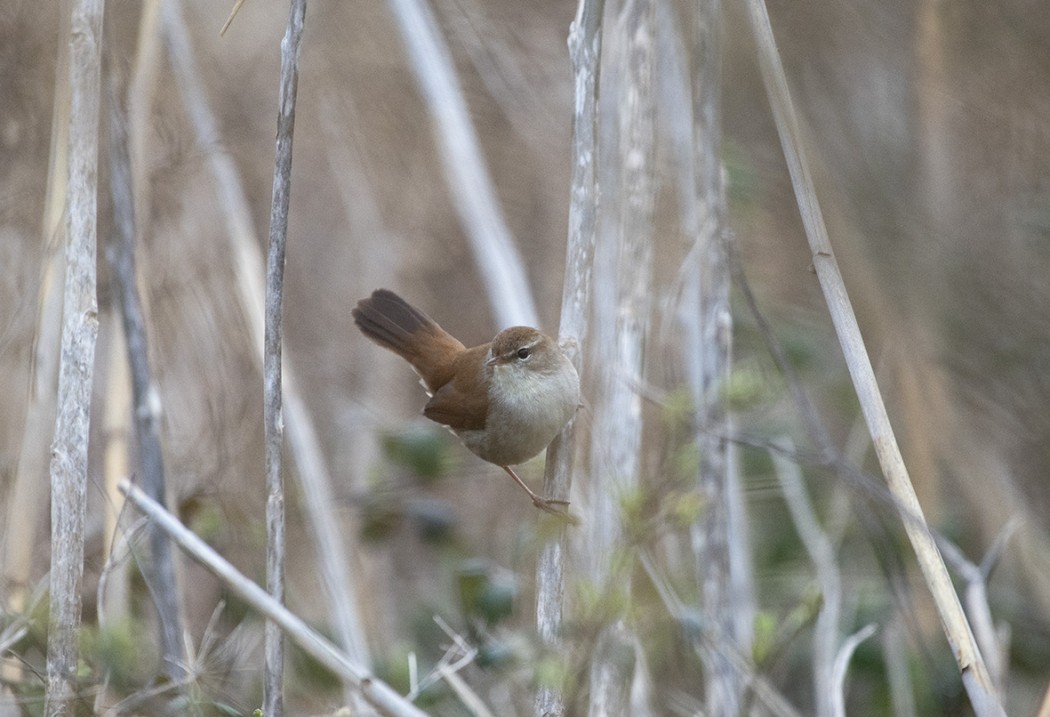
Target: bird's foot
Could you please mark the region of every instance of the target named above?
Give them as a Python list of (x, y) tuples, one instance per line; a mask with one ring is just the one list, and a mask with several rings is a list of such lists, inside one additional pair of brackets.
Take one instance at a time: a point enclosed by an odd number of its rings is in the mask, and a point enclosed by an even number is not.
[(501, 466), (518, 484), (530, 497), (534, 506), (546, 512), (559, 517), (574, 525), (579, 524), (579, 519), (568, 512), (569, 501), (561, 499), (543, 497), (531, 490), (509, 466)]
[(569, 501), (558, 499), (545, 498), (534, 494), (532, 498), (533, 505), (547, 513), (554, 515), (572, 525), (578, 525), (581, 521), (577, 516), (571, 514), (568, 510)]

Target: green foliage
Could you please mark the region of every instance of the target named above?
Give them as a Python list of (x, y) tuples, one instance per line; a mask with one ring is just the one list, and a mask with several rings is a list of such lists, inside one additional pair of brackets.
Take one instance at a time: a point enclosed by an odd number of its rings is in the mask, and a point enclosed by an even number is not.
[(729, 409), (739, 412), (767, 405), (774, 396), (772, 383), (769, 378), (757, 363), (753, 361), (741, 361), (735, 364), (723, 389), (723, 396), (727, 402)]
[(701, 468), (702, 458), (700, 449), (695, 441), (691, 440), (674, 447), (668, 460), (667, 469), (675, 484), (680, 485), (692, 486), (695, 482)]
[(479, 620), (489, 627), (504, 621), (513, 615), (518, 594), (517, 585), (512, 576), (505, 571), (495, 571), (487, 561), (476, 559), (462, 561), (457, 571), (457, 583), (461, 608), (466, 617)]
[(411, 528), (424, 543), (435, 545), (451, 544), (456, 538), (457, 516), (452, 507), (444, 501), (422, 497), (416, 489), (417, 485), (433, 483), (451, 473), (457, 465), (458, 455), (446, 431), (430, 424), (413, 424), (401, 431), (387, 434), (381, 440), (383, 463), (376, 468), (375, 487), (362, 497), (360, 505), (360, 528), (362, 537), (367, 541), (376, 542), (388, 541), (400, 535), (403, 529)]
[(393, 491), (376, 490), (366, 495), (360, 506), (361, 535), (366, 541), (380, 542), (392, 539), (405, 527), (412, 528), (422, 543), (434, 546), (448, 545), (454, 543), (456, 537), (457, 517), (452, 507), (443, 501), (415, 498)]
[(411, 524), (422, 543), (437, 546), (452, 544), (456, 536), (457, 517), (453, 509), (447, 502), (435, 500), (413, 500), (408, 513)]
[(731, 137), (725, 137), (722, 144), (722, 161), (727, 177), (726, 183), (729, 201), (734, 210), (751, 212), (759, 208), (758, 202), (761, 198), (762, 186), (752, 161), (750, 161), (744, 148)]
[(693, 424), (695, 416), (695, 404), (691, 390), (684, 386), (667, 392), (662, 398), (660, 404), (661, 412), (660, 417), (663, 424), (670, 430), (675, 431)]
[(6, 613), (0, 614), (4, 631), (14, 628), (17, 624), (25, 629), (24, 635), (11, 646), (11, 652), (20, 655), (31, 655), (35, 653), (46, 656), (47, 646), (47, 630), (49, 607), (46, 597), (35, 602), (31, 605), (27, 614), (23, 615), (12, 613)]
[(407, 694), (411, 689), (411, 683), (409, 665), (409, 654), (414, 651), (401, 642), (393, 645), (388, 645), (374, 657), (373, 671), (378, 677), (388, 684), (396, 691), (402, 694)]
[(509, 667), (519, 661), (519, 653), (512, 644), (502, 640), (489, 638), (479, 647), (475, 662), (478, 667), (487, 670), (501, 670)]
[(147, 683), (156, 670), (158, 657), (155, 649), (151, 649), (151, 642), (143, 640), (142, 636), (153, 629), (139, 621), (130, 618), (101, 628), (93, 625), (85, 625), (81, 634), (82, 658), (92, 665), (94, 674), (105, 676), (111, 688), (127, 694)]
[(381, 444), (384, 457), (392, 464), (408, 470), (423, 482), (430, 482), (443, 476), (453, 469), (457, 462), (457, 455), (447, 432), (434, 425), (418, 423), (410, 425), (400, 432), (383, 435)]
[(626, 491), (620, 495), (620, 511), (623, 518), (623, 524), (626, 534), (626, 539), (629, 544), (635, 544), (640, 540), (646, 539), (649, 534), (648, 529), (652, 512), (648, 493), (639, 488), (632, 490)]
[(220, 505), (213, 503), (207, 503), (203, 501), (198, 501), (198, 509), (192, 510), (192, 520), (188, 521), (188, 527), (202, 539), (210, 544), (214, 544), (224, 536), (228, 528), (228, 520)]
[(568, 667), (563, 660), (554, 654), (540, 656), (535, 663), (533, 677), (536, 687), (542, 687), (563, 688), (568, 682), (569, 678)]
[(811, 591), (785, 614), (777, 615), (769, 611), (760, 611), (756, 614), (754, 622), (754, 637), (752, 645), (752, 657), (756, 665), (765, 670), (783, 655), (790, 647), (794, 646), (799, 637), (816, 619), (823, 603), (822, 596), (817, 591)]
[(753, 626), (752, 659), (756, 665), (764, 665), (774, 651), (778, 633), (778, 620), (770, 611), (758, 610), (755, 615)]
[(581, 578), (575, 581), (573, 599), (575, 610), (574, 620), (577, 624), (577, 629), (589, 630), (591, 626), (606, 624), (625, 615), (630, 604), (628, 599), (627, 586), (624, 581), (615, 581), (610, 585), (599, 585), (585, 579)]
[[(417, 677), (421, 679), (426, 676), (428, 669), (425, 661), (420, 660), (416, 650), (405, 644), (399, 644), (388, 649), (376, 659), (374, 669), (376, 675), (401, 694), (407, 694), (412, 690), (410, 666), (413, 654), (419, 666)], [(414, 703), (429, 713), (434, 706), (449, 700), (452, 695), (446, 683), (439, 681), (422, 688)]]
[(800, 331), (791, 331), (780, 337), (781, 342), (786, 353), (788, 362), (794, 367), (796, 371), (802, 372), (814, 366), (826, 349), (826, 345), (820, 347), (816, 343), (816, 338), (808, 333)]
[(369, 541), (381, 541), (390, 537), (396, 532), (403, 523), (404, 515), (404, 507), (400, 499), (391, 493), (380, 491), (373, 491), (366, 496), (361, 507), (360, 513), (361, 525), (360, 529), (362, 537)]

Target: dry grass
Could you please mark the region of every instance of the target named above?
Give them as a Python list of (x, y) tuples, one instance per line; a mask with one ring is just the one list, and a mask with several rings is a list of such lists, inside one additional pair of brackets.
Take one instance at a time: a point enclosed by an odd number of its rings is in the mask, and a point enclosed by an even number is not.
[[(439, 614), (478, 654), (452, 678), (422, 688), (419, 705), (430, 713), (460, 714), (456, 694), (477, 696), (495, 714), (531, 714), (535, 685), (558, 685), (572, 710), (587, 704), (585, 648), (614, 616), (642, 639), (622, 655), (635, 672), (635, 713), (684, 714), (703, 705), (697, 645), (725, 647), (722, 635), (697, 628), (698, 584), (690, 571), (689, 523), (705, 514), (688, 483), (698, 464), (685, 369), (664, 328), (674, 325), (683, 236), (674, 145), (657, 114), (652, 289), (639, 394), (642, 425), (638, 488), (619, 498), (625, 536), (611, 555), (632, 589), (604, 591), (581, 575), (582, 557), (566, 553), (566, 629), (560, 656), (545, 651), (534, 630), (535, 563), (549, 528), (494, 469), (410, 423), (422, 403), (414, 377), (370, 350), (353, 328), (348, 308), (378, 285), (396, 287), (468, 344), (486, 342), (498, 327), (470, 247), (394, 20), (385, 3), (311, 3), (303, 45), (285, 281), (285, 351), (334, 485), (333, 508), (377, 673), (405, 694), (445, 656), (450, 639), (431, 619)], [(932, 526), (977, 564), (1012, 517), (1021, 521), (984, 586), (993, 621), (1013, 629), (1002, 650), (1010, 714), (1035, 713), (1050, 679), (1050, 575), (1045, 524), (1050, 348), (1047, 193), (1050, 13), (1018, 4), (963, 3), (917, 16), (908, 3), (825, 5), (770, 6), (830, 234), (922, 506)], [(835, 537), (842, 590), (839, 643), (871, 621), (907, 635), (892, 645), (880, 635), (857, 646), (847, 682), (846, 708), (872, 704), (889, 715), (890, 690), (909, 690), (919, 714), (965, 710), (958, 673), (908, 556), (868, 446), (852, 429), (860, 416), (817, 286), (742, 14), (727, 6), (722, 98), (729, 225), (758, 300), (860, 492), (845, 499), (836, 473), (812, 441), (745, 303), (734, 302), (734, 368), (725, 392), (733, 408), (756, 609), (752, 650), (739, 658), (759, 675), (748, 701), (813, 711), (812, 569), (787, 513), (767, 450), (774, 438), (790, 434), (799, 452), (777, 454), (800, 466), (816, 519)], [(154, 372), (163, 410), (160, 429), (173, 510), (241, 571), (261, 583), (264, 567), (263, 412), (258, 335), (235, 286), (246, 265), (230, 248), (234, 210), (248, 237), (264, 236), (270, 204), (279, 49), (286, 11), (248, 2), (220, 38), (230, 8), (194, 0), (185, 11), (199, 86), (216, 119), (215, 133), (202, 147), (158, 33), (156, 74), (142, 85), (154, 95), (137, 124), (136, 212), (144, 219), (137, 255)], [(28, 408), (55, 387), (43, 351), (55, 337), (40, 332), (50, 287), (62, 283), (46, 259), (57, 221), (47, 179), (64, 140), (50, 138), (57, 55), (69, 33), (58, 9), (14, 0), (0, 23), (0, 193), (0, 466), (3, 617), (4, 654), (2, 703), (41, 703), (44, 643), (30, 598), (48, 570), (48, 505), (25, 487), (44, 484), (52, 424)], [(541, 325), (553, 332), (558, 322), (570, 209), (572, 76), (565, 40), (575, 7), (567, 3), (434, 2), (510, 235), (521, 253)], [(91, 425), (85, 577), (85, 705), (140, 695), (145, 713), (173, 704), (172, 693), (153, 694), (149, 679), (162, 671), (152, 650), (99, 630), (94, 588), (109, 551), (103, 533), (107, 401), (115, 400), (110, 277), (100, 265), (100, 330)], [(191, 644), (235, 636), (180, 699), (187, 713), (214, 714), (225, 704), (246, 715), (261, 702), (261, 623), (236, 597), (212, 620), (226, 591), (214, 577), (180, 558), (178, 568)], [(317, 568), (313, 522), (297, 487), (288, 499), (287, 604), (310, 624), (336, 633)], [(344, 696), (313, 663), (293, 652), (286, 687), (289, 713), (332, 711)], [(130, 79), (141, 65), (138, 4), (109, 4), (105, 40), (117, 76)], [(131, 635), (155, 635), (148, 594), (128, 561)], [(216, 154), (241, 183), (246, 204), (236, 211), (213, 170)], [(581, 460), (573, 483), (602, 488), (611, 468), (598, 458)], [(593, 393), (577, 422), (583, 447), (596, 420)], [(104, 248), (113, 220), (104, 200), (98, 232)], [(681, 100), (657, 92), (658, 113)], [(890, 532), (867, 529), (869, 514)]]

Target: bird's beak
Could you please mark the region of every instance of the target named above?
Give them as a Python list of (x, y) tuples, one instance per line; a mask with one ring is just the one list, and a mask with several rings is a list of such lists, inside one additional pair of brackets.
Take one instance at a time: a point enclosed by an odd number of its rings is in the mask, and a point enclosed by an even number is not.
[(506, 362), (499, 356), (490, 356), (485, 363), (486, 366), (493, 366), (501, 364)]

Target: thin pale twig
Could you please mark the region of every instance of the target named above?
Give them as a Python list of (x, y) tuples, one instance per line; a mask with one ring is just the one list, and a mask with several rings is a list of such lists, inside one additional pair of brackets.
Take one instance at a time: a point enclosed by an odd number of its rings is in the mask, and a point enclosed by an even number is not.
[(473, 663), (479, 651), (470, 645), (463, 637), (451, 628), (446, 621), (436, 614), (433, 618), (438, 627), (453, 641), (430, 673), (420, 680), (415, 676), (416, 670), (414, 653), (410, 654), (411, 691), (405, 698), (412, 701), (424, 690), (440, 681), (445, 681), (465, 706), (475, 715), (482, 717), (491, 717), (492, 713), (481, 699), (458, 674), (463, 669)]
[(426, 717), (424, 713), (361, 665), (355, 662), (324, 637), (308, 626), (305, 622), (267, 594), (265, 590), (246, 577), (198, 536), (184, 526), (177, 518), (160, 506), (139, 489), (125, 480), (119, 488), (133, 504), (166, 532), (176, 544), (192, 558), (218, 578), (236, 595), (250, 607), (279, 625), (288, 637), (305, 652), (359, 693), (368, 702), (382, 713), (394, 717)]
[[(773, 459), (775, 472), (794, 525), (816, 570), (823, 600), (813, 635), (813, 677), (815, 712), (819, 717), (830, 717), (841, 713), (836, 712), (833, 701), (836, 695), (834, 688), (836, 644), (839, 638), (839, 621), (842, 605), (842, 577), (835, 559), (835, 548), (827, 534), (820, 524), (804, 486), (800, 468), (793, 462), (774, 454)], [(790, 451), (794, 446), (786, 439), (782, 439), (785, 450)]]
[(219, 36), (224, 36), (227, 30), (230, 26), (246, 0), (236, 0), (227, 19), (220, 30)]
[(857, 647), (875, 633), (878, 627), (874, 624), (868, 624), (847, 638), (840, 647), (834, 661), (831, 687), (832, 691), (833, 709), (832, 713), (838, 717), (846, 717), (845, 700), (845, 682), (849, 662)]
[(1005, 639), (996, 628), (988, 598), (988, 579), (1008, 541), (1020, 523), (1020, 519), (1015, 516), (1003, 527), (979, 565), (970, 560), (956, 544), (942, 535), (937, 535), (938, 543), (944, 555), (965, 582), (964, 599), (968, 616), (973, 626), (974, 635), (985, 659), (993, 682), (1001, 693), (1005, 686), (1008, 657), (1008, 645), (1003, 644)]

